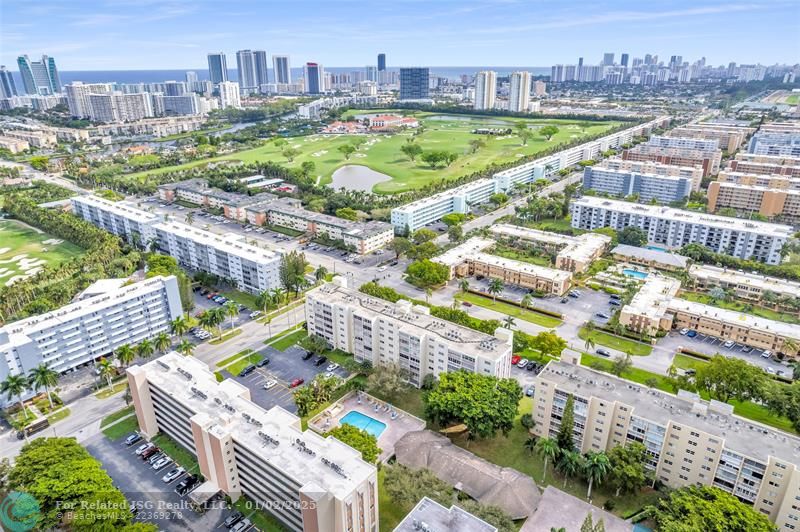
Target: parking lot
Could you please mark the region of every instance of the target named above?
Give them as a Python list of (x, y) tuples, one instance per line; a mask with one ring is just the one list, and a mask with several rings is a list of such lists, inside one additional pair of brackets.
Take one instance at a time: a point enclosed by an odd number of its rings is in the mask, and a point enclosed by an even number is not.
[[(233, 376), (233, 378), (250, 389), (251, 399), (262, 408), (268, 409), (274, 406), (279, 406), (295, 414), (297, 410), (293, 400), (291, 382), (296, 379), (303, 379), (305, 384), (311, 382), (318, 374), (327, 372), (327, 366), (332, 362), (328, 361), (317, 367), (313, 362), (319, 358), (314, 356), (308, 360), (301, 360), (306, 351), (299, 347), (293, 346), (282, 352), (270, 347), (263, 349), (259, 353), (271, 361), (266, 366), (256, 369), (245, 377)], [(343, 379), (350, 374), (340, 366), (331, 373)], [(266, 390), (264, 384), (273, 379), (278, 382)]]
[(86, 447), (93, 456), (100, 461), (114, 482), (115, 486), (121, 490), (130, 503), (140, 509), (133, 520), (140, 522), (150, 522), (156, 524), (159, 530), (170, 531), (188, 531), (211, 530), (217, 528), (224, 528), (223, 521), (234, 512), (224, 507), (224, 502), (216, 502), (202, 514), (190, 509), (186, 495), (180, 496), (174, 491), (176, 486), (187, 474), (183, 474), (168, 484), (162, 482), (162, 477), (176, 465), (171, 464), (158, 471), (154, 471), (149, 463), (134, 453), (139, 444), (126, 446), (123, 438), (117, 441), (108, 440), (101, 433), (86, 442)]

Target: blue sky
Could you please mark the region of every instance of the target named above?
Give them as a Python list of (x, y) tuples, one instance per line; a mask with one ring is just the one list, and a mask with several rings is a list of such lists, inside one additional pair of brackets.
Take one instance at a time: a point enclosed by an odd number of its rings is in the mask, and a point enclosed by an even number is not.
[(289, 54), (295, 67), (306, 61), (317, 61), (327, 66), (358, 66), (375, 63), (376, 52), (387, 52), (389, 66), (415, 65), (448, 66), (498, 65), (547, 66), (556, 63), (574, 63), (579, 55), (591, 64), (599, 61), (606, 50), (641, 57), (646, 53), (656, 53), (667, 61), (673, 53), (692, 61), (704, 55), (710, 64), (800, 62), (800, 3), (795, 0), (670, 1), (433, 0), (312, 1), (308, 0), (6, 0), (0, 1), (0, 63), (16, 66), (16, 56), (24, 52), (36, 57), (44, 52), (55, 57), (61, 70), (99, 70), (205, 68), (207, 51), (222, 50), (229, 54), (229, 67), (235, 66), (234, 51), (246, 48)]

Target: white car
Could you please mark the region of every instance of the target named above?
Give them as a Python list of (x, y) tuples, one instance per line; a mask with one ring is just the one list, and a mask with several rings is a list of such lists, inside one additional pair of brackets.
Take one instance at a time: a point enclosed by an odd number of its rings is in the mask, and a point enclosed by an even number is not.
[(339, 364), (337, 363), (332, 363), (328, 365), (326, 369), (327, 372), (332, 372), (339, 368)]
[(145, 443), (138, 447), (135, 451), (136, 456), (140, 455), (147, 450), (156, 446), (152, 443)]
[(766, 370), (768, 374), (775, 375), (776, 373), (776, 372), (773, 368), (769, 367), (771, 368), (767, 368), (767, 370)]
[(679, 331), (681, 335), (686, 335), (688, 333), (689, 329), (688, 328), (684, 328)]
[(185, 472), (184, 467), (178, 467), (171, 470), (165, 475), (162, 477), (162, 481), (166, 483), (170, 483), (176, 479)]
[(162, 469), (171, 463), (172, 463), (172, 461), (169, 457), (165, 456), (157, 461), (152, 465), (152, 468), (157, 471)]
[(722, 345), (726, 348), (730, 348), (734, 346), (735, 344), (735, 342), (731, 340), (728, 340)]
[(250, 313), (249, 317), (251, 318), (249, 319), (255, 319), (262, 315), (260, 311), (255, 311), (251, 313)]
[(386, 266), (382, 266), (378, 268), (378, 271), (381, 272), (385, 271), (389, 268)]
[(263, 389), (268, 390), (277, 385), (277, 381), (273, 379), (270, 379), (263, 384)]
[(769, 358), (772, 356), (772, 352), (770, 350), (766, 350), (762, 352), (761, 357), (765, 358)]
[(517, 364), (517, 366), (518, 368), (523, 369), (527, 366), (528, 362), (528, 360), (526, 359), (521, 359)]

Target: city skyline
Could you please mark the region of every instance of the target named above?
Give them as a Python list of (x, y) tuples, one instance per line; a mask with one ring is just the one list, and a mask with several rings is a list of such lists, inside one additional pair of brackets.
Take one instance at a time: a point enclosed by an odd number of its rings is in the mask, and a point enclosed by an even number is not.
[[(210, 4), (178, 1), (129, 3), (117, 1), (86, 6), (46, 0), (35, 5), (6, 3), (1, 28), (5, 39), (0, 64), (14, 65), (19, 54), (56, 56), (62, 70), (192, 69), (201, 67), (208, 52), (219, 49), (234, 57), (237, 50), (250, 49), (265, 50), (270, 55), (289, 55), (295, 65), (312, 61), (336, 67), (376, 63), (377, 53), (386, 53), (388, 67), (424, 65), (433, 66), (513, 65), (545, 66), (556, 63), (572, 63), (581, 55), (590, 64), (600, 63), (606, 51), (642, 58), (648, 52), (663, 56), (678, 55), (693, 61), (705, 55), (709, 64), (796, 62), (798, 55), (793, 28), (799, 9), (791, 2), (719, 4), (715, 3), (651, 3), (646, 10), (629, 1), (603, 7), (581, 2), (564, 6), (553, 4), (545, 8), (507, 1), (441, 4), (431, 13), (415, 2), (406, 3), (403, 13), (379, 6), (365, 11), (358, 2), (335, 6), (317, 2), (306, 3), (316, 15), (312, 20), (298, 18), (289, 5), (262, 6), (249, 2), (235, 2), (222, 11), (213, 9)], [(367, 26), (398, 28), (375, 36), (351, 31), (354, 17)], [(29, 20), (44, 15), (63, 17), (64, 23), (56, 28), (36, 26)], [(736, 39), (737, 32), (748, 34), (748, 39)], [(211, 33), (197, 30), (203, 27), (216, 28)], [(544, 56), (538, 43), (548, 43)]]

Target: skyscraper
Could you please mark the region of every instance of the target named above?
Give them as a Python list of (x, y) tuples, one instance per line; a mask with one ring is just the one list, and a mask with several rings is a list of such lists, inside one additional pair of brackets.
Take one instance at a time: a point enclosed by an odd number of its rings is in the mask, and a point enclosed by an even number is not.
[(583, 65), (583, 57), (579, 57), (577, 66), (578, 66), (579, 70)]
[(196, 72), (192, 71), (187, 71), (185, 74), (185, 80), (188, 85), (191, 90), (192, 86), (192, 85), (198, 81), (198, 77)]
[(629, 55), (630, 54), (625, 53), (621, 54), (621, 58), (620, 62), (621, 66), (626, 67), (628, 66), (629, 59)]
[(474, 109), (479, 110), (488, 110), (494, 108), (496, 95), (496, 72), (492, 71), (482, 71), (477, 73), (475, 80), (475, 88)]
[(7, 98), (18, 95), (15, 84), (12, 73), (8, 71), (5, 65), (1, 65), (0, 68), (0, 94), (3, 98)]
[(256, 88), (260, 89), (261, 85), (265, 85), (269, 82), (268, 75), (268, 64), (266, 51), (260, 50), (253, 50), (255, 71)]
[(406, 100), (427, 99), (429, 96), (429, 69), (422, 67), (414, 67), (410, 68), (400, 68), (400, 100)]
[(324, 70), (322, 65), (311, 62), (307, 62), (304, 68), (305, 88), (305, 92), (311, 94), (320, 94), (324, 92)]
[(279, 55), (273, 55), (272, 57), (275, 83), (282, 84), (291, 84), (291, 74), (289, 56)]
[(208, 53), (208, 59), (209, 75), (211, 82), (215, 85), (228, 80), (228, 75), (226, 57), (223, 51), (216, 53)]
[(220, 107), (224, 109), (230, 107), (238, 108), (241, 107), (240, 100), (240, 87), (238, 83), (226, 81), (219, 84), (220, 103)]
[(378, 71), (375, 66), (367, 65), (365, 68), (366, 80), (376, 82), (378, 78), (378, 74), (377, 73)]
[(530, 98), (531, 76), (529, 72), (525, 71), (519, 71), (512, 73), (510, 80), (509, 103), (509, 111), (514, 112), (527, 112), (529, 105)]
[(241, 50), (236, 53), (238, 79), (239, 86), (243, 94), (252, 92), (257, 88), (256, 77), (255, 56), (252, 50)]
[(386, 69), (386, 54), (384, 53), (379, 53), (377, 57), (377, 67), (378, 71), (385, 71)]
[(27, 55), (18, 56), (18, 64), (24, 87), (27, 94), (34, 95), (45, 95), (58, 93), (61, 89), (61, 85), (59, 76), (54, 59), (47, 56), (43, 55), (40, 62), (31, 61)]
[(612, 66), (614, 63), (614, 58), (615, 54), (613, 53), (604, 53), (603, 64), (605, 66)]

